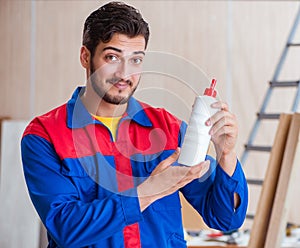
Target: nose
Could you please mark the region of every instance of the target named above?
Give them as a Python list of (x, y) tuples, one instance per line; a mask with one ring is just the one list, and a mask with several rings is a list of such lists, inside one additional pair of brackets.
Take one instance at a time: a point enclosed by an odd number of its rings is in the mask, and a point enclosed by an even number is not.
[(123, 62), (119, 63), (117, 69), (116, 67), (115, 75), (116, 77), (121, 79), (125, 81), (130, 78), (130, 75), (128, 66), (125, 61), (121, 61)]

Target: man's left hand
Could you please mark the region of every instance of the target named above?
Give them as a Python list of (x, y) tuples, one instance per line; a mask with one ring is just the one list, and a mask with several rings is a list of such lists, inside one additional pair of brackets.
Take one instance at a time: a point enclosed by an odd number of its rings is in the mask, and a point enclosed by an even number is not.
[(213, 115), (210, 119), (206, 121), (206, 125), (211, 126), (210, 133), (211, 139), (214, 144), (216, 152), (216, 158), (218, 162), (226, 172), (230, 175), (232, 175), (235, 169), (236, 163), (236, 155), (235, 146), (237, 141), (238, 133), (238, 125), (236, 116), (232, 113), (229, 110), (228, 104), (221, 101), (219, 101), (212, 104), (211, 107), (220, 109), (219, 111)]

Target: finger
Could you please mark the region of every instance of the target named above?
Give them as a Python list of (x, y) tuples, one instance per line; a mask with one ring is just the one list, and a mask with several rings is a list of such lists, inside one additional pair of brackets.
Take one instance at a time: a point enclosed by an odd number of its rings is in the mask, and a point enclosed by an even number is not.
[(226, 102), (218, 101), (216, 102), (215, 102), (212, 104), (211, 105), (212, 108), (217, 108), (222, 110), (229, 111), (229, 107), (227, 103)]
[(196, 176), (196, 178), (202, 177), (200, 176), (204, 176), (202, 175), (206, 173), (210, 166), (210, 162), (211, 161), (207, 160), (203, 162), (202, 162), (199, 164), (193, 167), (194, 170), (195, 168), (195, 170), (191, 172)]
[(184, 187), (184, 186), (192, 181), (201, 177), (207, 172), (210, 166), (210, 161), (208, 160), (206, 161), (200, 163), (200, 164), (190, 167), (189, 173), (177, 183), (178, 187), (180, 188)]
[(230, 116), (231, 114), (230, 112), (222, 110), (221, 110), (217, 112), (208, 119), (205, 123), (207, 126), (214, 125), (214, 123), (218, 122), (218, 121), (227, 116)]
[(222, 128), (226, 126), (231, 127), (235, 127), (237, 130), (237, 125), (236, 118), (234, 116), (230, 115), (228, 116), (224, 116), (216, 122), (213, 125), (209, 132), (210, 135), (214, 135), (212, 134), (216, 133)]
[(213, 132), (212, 139), (214, 139), (218, 137), (226, 135), (226, 136), (231, 137), (237, 137), (237, 128), (228, 126), (224, 126), (218, 130), (214, 133)]
[(174, 189), (179, 190), (177, 189), (181, 188), (181, 185), (185, 183), (185, 185), (191, 176), (190, 175), (188, 176), (190, 168), (189, 167), (175, 166), (169, 166), (167, 169), (158, 175), (154, 175), (157, 176), (161, 176), (160, 183), (156, 184), (156, 189), (160, 192), (171, 191)]
[(196, 170), (202, 168), (204, 166), (210, 165), (210, 160), (206, 160), (202, 162), (201, 162), (198, 164), (190, 168), (195, 168)]
[(181, 148), (177, 147), (173, 154), (168, 157), (168, 158), (163, 161), (163, 163), (165, 163), (169, 165), (170, 165), (176, 161), (177, 160), (178, 160), (180, 153), (180, 149)]
[(210, 166), (210, 162), (208, 159), (204, 165), (203, 163), (202, 169), (199, 174), (198, 177), (199, 178), (201, 178), (206, 172), (207, 174), (208, 169), (209, 171)]

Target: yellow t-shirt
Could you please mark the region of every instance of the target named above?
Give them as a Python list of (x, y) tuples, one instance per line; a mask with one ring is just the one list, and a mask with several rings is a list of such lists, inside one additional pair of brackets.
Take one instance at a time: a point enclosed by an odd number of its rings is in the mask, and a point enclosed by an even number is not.
[(93, 117), (103, 123), (110, 131), (113, 137), (114, 142), (116, 139), (117, 129), (119, 122), (121, 118), (121, 116), (119, 117), (105, 117), (93, 115)]

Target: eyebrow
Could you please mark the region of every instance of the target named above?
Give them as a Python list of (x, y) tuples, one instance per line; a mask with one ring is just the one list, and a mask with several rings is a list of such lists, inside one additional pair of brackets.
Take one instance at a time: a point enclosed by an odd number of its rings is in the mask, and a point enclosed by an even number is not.
[[(122, 50), (118, 48), (110, 46), (103, 48), (102, 52), (103, 51), (108, 50), (113, 50), (119, 53), (122, 53)], [(134, 51), (133, 54), (141, 54), (145, 55), (145, 52), (143, 51)]]

